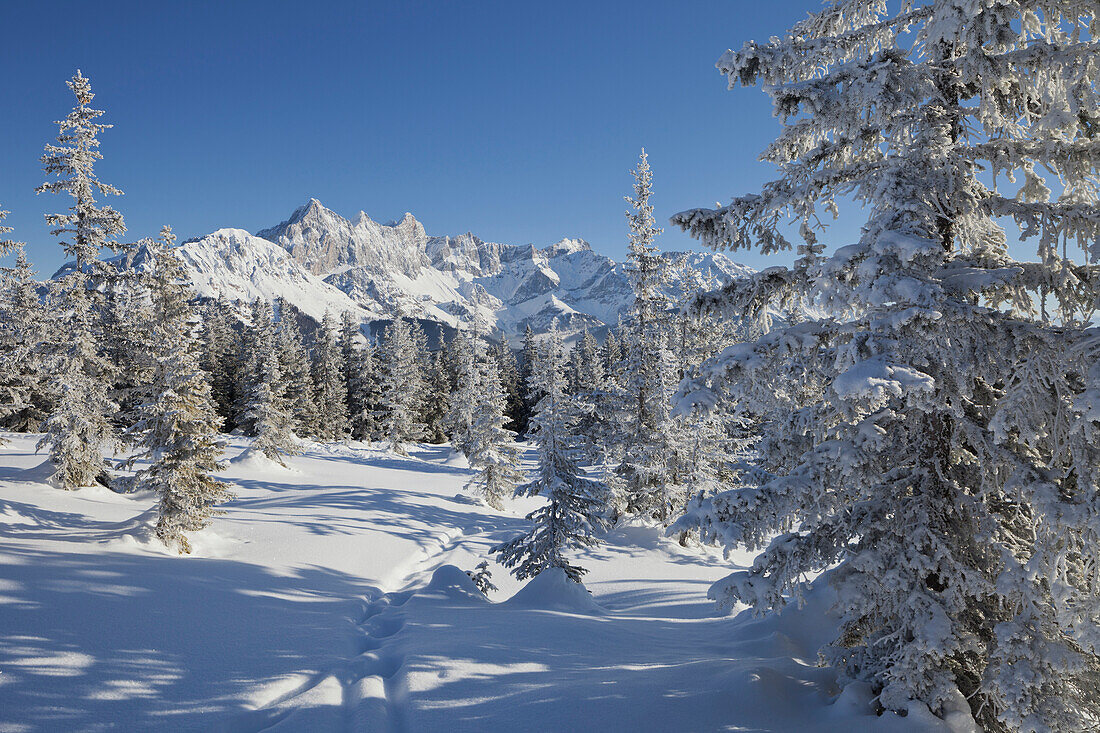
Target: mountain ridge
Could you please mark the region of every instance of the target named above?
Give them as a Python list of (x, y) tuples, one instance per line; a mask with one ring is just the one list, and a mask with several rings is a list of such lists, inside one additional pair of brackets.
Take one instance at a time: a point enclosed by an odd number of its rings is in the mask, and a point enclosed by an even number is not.
[[(519, 339), (528, 325), (537, 332), (546, 331), (555, 320), (567, 336), (615, 324), (628, 310), (633, 298), (625, 265), (593, 250), (586, 240), (568, 237), (543, 247), (487, 242), (470, 232), (432, 237), (410, 212), (392, 224), (379, 224), (362, 211), (349, 220), (312, 198), (279, 224), (252, 234), (242, 229), (224, 228), (183, 242), (178, 249), (198, 296), (244, 303), (259, 297), (271, 300), (281, 297), (314, 321), (320, 321), (326, 311), (338, 314), (348, 310), (362, 322), (383, 321), (402, 315), (440, 324), (449, 329), (474, 326), (488, 335)], [(671, 260), (686, 258), (695, 284), (718, 287), (753, 271), (719, 253), (663, 253)], [(147, 257), (132, 253), (111, 259), (119, 268), (148, 268)]]

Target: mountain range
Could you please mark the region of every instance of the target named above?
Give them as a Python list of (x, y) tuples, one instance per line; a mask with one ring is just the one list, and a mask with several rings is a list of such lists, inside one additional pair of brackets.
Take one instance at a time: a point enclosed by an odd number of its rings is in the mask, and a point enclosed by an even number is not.
[[(389, 224), (379, 224), (362, 212), (350, 221), (312, 199), (279, 225), (253, 233), (229, 227), (183, 243), (178, 250), (199, 296), (243, 303), (259, 298), (283, 298), (316, 322), (328, 311), (337, 316), (348, 310), (363, 322), (386, 321), (400, 314), (452, 328), (476, 323), (482, 332), (518, 339), (528, 324), (537, 332), (547, 330), (556, 318), (561, 329), (571, 334), (616, 323), (633, 302), (626, 266), (594, 251), (585, 240), (567, 238), (545, 247), (486, 242), (470, 233), (454, 236), (430, 236), (411, 214)], [(665, 253), (670, 260), (686, 260), (688, 276), (695, 284), (717, 286), (753, 271), (719, 253)], [(121, 266), (141, 267), (145, 260), (140, 249), (125, 256)]]

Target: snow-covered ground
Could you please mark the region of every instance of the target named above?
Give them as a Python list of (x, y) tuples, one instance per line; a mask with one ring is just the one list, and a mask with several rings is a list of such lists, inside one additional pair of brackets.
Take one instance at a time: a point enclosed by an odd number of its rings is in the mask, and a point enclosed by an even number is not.
[(731, 570), (718, 553), (682, 548), (651, 527), (627, 526), (610, 532), (604, 545), (580, 554), (589, 593), (548, 572), (525, 586), (491, 563), (498, 590), (485, 599), (459, 569), (472, 569), (495, 543), (518, 534), (537, 499), (515, 500), (501, 513), (484, 507), (461, 491), (470, 472), (443, 447), (421, 446), (404, 459), (365, 444), (312, 446), (285, 469), (244, 454), (246, 440), (233, 440), (225, 473), (238, 495), (209, 529), (192, 535), (195, 555), (176, 557), (149, 536), (155, 498), (93, 489), (65, 492), (46, 485), (32, 436), (6, 434), (9, 444), (0, 447), (0, 731), (497, 731), (913, 731), (942, 729), (926, 715), (874, 717), (866, 692), (850, 687), (840, 698), (833, 673), (816, 665), (816, 650), (832, 627), (825, 595), (819, 592), (805, 608), (767, 619), (717, 616), (705, 596), (708, 585)]

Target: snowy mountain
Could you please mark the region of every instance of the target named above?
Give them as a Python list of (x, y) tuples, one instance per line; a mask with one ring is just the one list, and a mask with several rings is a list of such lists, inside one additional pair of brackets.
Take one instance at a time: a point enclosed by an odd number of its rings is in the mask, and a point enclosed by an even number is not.
[[(430, 236), (411, 214), (392, 224), (379, 224), (362, 212), (350, 221), (312, 199), (285, 222), (252, 235), (240, 229), (222, 229), (182, 244), (181, 254), (199, 296), (243, 302), (281, 297), (318, 322), (325, 312), (352, 312), (365, 321), (388, 320), (398, 313), (451, 327), (473, 323), (516, 341), (529, 323), (535, 331), (545, 331), (556, 318), (564, 332), (575, 333), (616, 323), (633, 299), (624, 265), (596, 252), (582, 239), (565, 239), (544, 248), (486, 242), (470, 233), (454, 236)], [(698, 282), (711, 281), (723, 284), (752, 271), (718, 253), (685, 253)], [(147, 261), (140, 246), (136, 251), (114, 260), (118, 266), (143, 268)], [(667, 253), (669, 259), (679, 259), (684, 253)]]
[[(350, 221), (312, 199), (280, 225), (258, 232), (257, 236), (277, 244), (302, 265), (368, 311), (389, 316), (399, 312), (452, 326), (477, 321), (516, 339), (529, 323), (536, 331), (545, 330), (556, 317), (563, 328), (574, 332), (616, 322), (632, 300), (624, 266), (594, 251), (583, 239), (565, 239), (544, 248), (486, 242), (470, 233), (454, 236), (429, 236), (421, 223), (408, 213), (401, 221), (386, 225), (375, 222), (363, 211)], [(708, 274), (722, 284), (751, 271), (720, 254), (688, 253), (689, 261), (701, 283)]]
[[(381, 315), (366, 310), (338, 289), (323, 281), (278, 246), (240, 229), (225, 228), (198, 239), (185, 242), (177, 250), (189, 274), (192, 285), (197, 294), (204, 298), (216, 299), (223, 296), (231, 302), (248, 303), (260, 297), (272, 301), (280, 297), (295, 305), (304, 314), (319, 322), (327, 310), (335, 313), (350, 311), (364, 320), (373, 320)], [(106, 260), (119, 269), (147, 270), (152, 265), (146, 247), (140, 244), (128, 253)], [(72, 266), (71, 262), (54, 274), (55, 279), (69, 271)]]

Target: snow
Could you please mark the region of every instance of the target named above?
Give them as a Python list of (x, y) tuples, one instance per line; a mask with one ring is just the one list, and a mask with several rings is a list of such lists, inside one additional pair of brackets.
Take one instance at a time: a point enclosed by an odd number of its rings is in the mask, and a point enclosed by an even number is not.
[(584, 585), (570, 581), (563, 570), (559, 568), (552, 568), (544, 571), (530, 581), (504, 604), (510, 608), (524, 608), (545, 609), (584, 613), (600, 613), (604, 610), (594, 601), (590, 593)]
[(717, 552), (681, 547), (652, 526), (626, 525), (606, 533), (605, 543), (576, 557), (589, 571), (583, 587), (549, 571), (522, 585), (491, 562), (496, 590), (486, 599), (466, 576), (491, 546), (519, 534), (539, 498), (509, 501), (503, 513), (482, 507), (461, 491), (471, 471), (450, 461), (449, 446), (412, 446), (408, 459), (386, 453), (379, 444), (306, 444), (285, 468), (259, 461), (243, 438), (231, 438), (224, 473), (237, 496), (207, 530), (191, 534), (195, 554), (185, 558), (168, 552), (147, 533), (157, 501), (152, 494), (116, 494), (99, 487), (66, 492), (41, 483), (35, 436), (4, 434), (11, 442), (0, 449), (0, 731), (72, 730), (275, 731), (382, 730), (702, 730), (899, 731), (948, 730), (928, 715), (874, 717), (867, 689), (839, 690), (833, 671), (816, 666), (816, 648), (835, 631), (826, 590), (809, 593), (807, 606), (764, 619), (719, 616), (705, 597), (708, 586), (732, 570)]

